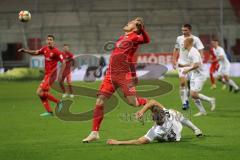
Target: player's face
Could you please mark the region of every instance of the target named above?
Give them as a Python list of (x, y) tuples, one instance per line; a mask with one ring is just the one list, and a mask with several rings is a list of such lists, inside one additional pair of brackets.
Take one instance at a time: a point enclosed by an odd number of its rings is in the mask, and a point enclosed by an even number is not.
[(69, 46), (64, 46), (63, 49), (64, 52), (68, 52), (69, 50)]
[(212, 47), (216, 48), (218, 46), (218, 42), (216, 41), (211, 41), (211, 43)]
[(136, 25), (137, 21), (135, 20), (131, 20), (133, 21), (128, 22), (128, 24), (123, 27), (123, 30), (126, 32), (137, 31), (137, 29)]
[(53, 47), (54, 45), (54, 39), (51, 37), (47, 37), (46, 42), (49, 47)]
[(185, 36), (190, 36), (191, 34), (191, 30), (185, 27), (182, 27), (182, 34)]

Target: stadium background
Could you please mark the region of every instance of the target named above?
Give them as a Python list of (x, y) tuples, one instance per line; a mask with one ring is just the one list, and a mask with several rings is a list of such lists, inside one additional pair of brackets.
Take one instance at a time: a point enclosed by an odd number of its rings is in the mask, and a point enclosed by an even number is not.
[[(16, 50), (23, 46), (27, 46), (32, 49), (38, 49), (45, 44), (45, 38), (47, 34), (55, 34), (57, 46), (61, 48), (64, 43), (70, 44), (72, 52), (76, 55), (95, 55), (100, 56), (104, 54), (109, 56), (110, 52), (104, 51), (103, 47), (106, 42), (116, 40), (122, 33), (122, 27), (129, 19), (139, 16), (144, 18), (147, 30), (151, 38), (151, 43), (141, 47), (139, 51), (140, 56), (146, 54), (168, 56), (172, 52), (177, 35), (181, 35), (181, 24), (190, 23), (193, 27), (193, 33), (201, 38), (205, 47), (205, 52), (209, 51), (211, 37), (216, 36), (220, 38), (231, 62), (239, 65), (240, 59), (240, 0), (124, 0), (34, 0), (30, 1), (24, 0), (0, 0), (0, 65), (1, 71), (0, 80), (0, 159), (73, 159), (77, 158), (88, 159), (116, 159), (116, 156), (120, 159), (197, 159), (239, 159), (239, 133), (240, 123), (238, 123), (240, 115), (239, 94), (229, 93), (221, 90), (221, 83), (216, 90), (210, 90), (210, 82), (205, 85), (203, 92), (217, 97), (217, 110), (202, 118), (191, 120), (199, 125), (206, 135), (203, 139), (196, 139), (189, 130), (184, 130), (182, 143), (176, 144), (153, 144), (146, 146), (109, 147), (104, 144), (108, 138), (128, 139), (142, 136), (153, 124), (149, 122), (143, 126), (137, 122), (119, 120), (119, 116), (127, 114), (133, 115), (137, 108), (132, 108), (119, 99), (119, 107), (107, 115), (103, 123), (101, 141), (87, 145), (81, 143), (82, 139), (88, 134), (91, 127), (91, 121), (83, 122), (65, 122), (56, 118), (50, 119), (44, 119), (38, 116), (44, 110), (35, 92), (41, 80), (38, 69), (29, 69), (32, 61), (31, 56), (18, 54)], [(178, 90), (178, 82), (176, 76), (166, 76), (166, 80), (174, 86), (174, 90), (167, 94), (155, 98), (162, 103), (180, 111), (180, 100)], [(93, 108), (96, 99), (78, 95), (74, 100), (74, 104), (71, 111), (76, 113), (85, 111)], [(32, 15), (32, 20), (24, 24), (18, 21), (18, 14), (19, 10), (29, 10)], [(99, 87), (99, 82), (90, 83), (80, 82), (74, 82), (74, 85), (83, 86), (95, 89)], [(192, 110), (195, 114), (197, 110), (191, 102)], [(23, 81), (14, 81), (15, 77), (25, 80)], [(169, 64), (169, 57), (162, 61)], [(30, 74), (37, 77), (33, 82)], [(239, 77), (235, 77), (236, 82), (240, 84)], [(61, 94), (53, 92), (57, 96), (61, 98)], [(93, 61), (93, 65), (98, 62)]]

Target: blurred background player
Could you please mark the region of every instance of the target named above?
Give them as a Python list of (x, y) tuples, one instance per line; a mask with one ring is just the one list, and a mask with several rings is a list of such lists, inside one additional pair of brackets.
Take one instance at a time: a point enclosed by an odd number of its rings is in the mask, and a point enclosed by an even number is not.
[(213, 51), (213, 48), (211, 48), (209, 54), (210, 52), (210, 59), (211, 65), (209, 70), (210, 78), (211, 85), (211, 89), (213, 89), (217, 88), (216, 83), (214, 76), (214, 73), (218, 71), (219, 66), (217, 58)]
[(182, 74), (182, 72), (184, 69), (184, 67), (188, 66), (189, 63), (187, 59), (187, 54), (184, 52), (187, 52), (184, 47), (184, 40), (189, 37), (192, 37), (194, 41), (193, 42), (193, 46), (198, 49), (202, 56), (203, 56), (203, 51), (204, 47), (200, 39), (197, 37), (191, 34), (192, 28), (193, 27), (189, 24), (184, 24), (182, 27), (182, 31), (183, 35), (177, 37), (175, 47), (173, 53), (173, 65), (174, 69), (177, 69), (178, 71), (180, 83), (180, 96), (182, 104), (182, 109), (185, 110), (189, 108), (188, 93), (189, 92), (188, 85), (188, 75), (186, 74)]
[(42, 103), (47, 111), (41, 114), (39, 115), (41, 116), (53, 116), (53, 113), (49, 103), (49, 100), (56, 103), (57, 105), (57, 107), (61, 108), (62, 104), (62, 101), (59, 100), (49, 93), (49, 90), (52, 84), (53, 84), (57, 77), (57, 63), (59, 62), (63, 62), (63, 58), (60, 51), (54, 45), (54, 36), (52, 35), (48, 35), (46, 39), (46, 41), (47, 45), (43, 47), (39, 50), (31, 50), (23, 48), (18, 50), (18, 52), (22, 53), (26, 53), (32, 55), (43, 55), (45, 60), (45, 73), (44, 78), (37, 90), (37, 93), (40, 98)]
[(202, 67), (203, 63), (202, 60), (201, 55), (197, 49), (193, 47), (194, 39), (190, 37), (184, 40), (184, 47), (187, 52), (184, 53), (187, 54), (187, 59), (189, 63), (190, 66), (189, 67), (185, 67), (183, 71), (183, 74), (188, 74), (190, 71), (190, 94), (193, 99), (196, 106), (199, 110), (200, 111), (193, 116), (199, 116), (206, 115), (207, 113), (202, 104), (201, 100), (205, 101), (211, 104), (211, 111), (215, 110), (215, 98), (209, 97), (205, 95), (198, 93), (201, 91), (204, 84), (206, 80), (206, 76), (205, 75)]
[(239, 92), (239, 86), (229, 77), (230, 75), (230, 67), (231, 65), (228, 59), (224, 50), (219, 44), (219, 40), (217, 39), (213, 39), (212, 41), (213, 51), (217, 58), (219, 65), (218, 75), (223, 77), (223, 79), (228, 86), (230, 87), (230, 92), (233, 88), (235, 93)]
[(180, 141), (181, 138), (182, 126), (183, 125), (191, 129), (197, 137), (202, 136), (202, 131), (189, 120), (186, 118), (179, 112), (175, 110), (171, 109), (167, 109), (161, 104), (154, 100), (149, 100), (147, 104), (139, 111), (135, 114), (137, 119), (142, 119), (145, 112), (149, 110), (151, 110), (152, 114), (152, 118), (155, 123), (153, 127), (143, 136), (139, 138), (134, 140), (120, 141), (112, 139), (107, 140), (107, 144), (113, 145), (128, 144), (147, 144), (155, 140), (172, 142)]
[[(66, 98), (68, 95), (71, 99), (72, 98), (74, 97), (72, 89), (71, 70), (71, 69), (74, 64), (74, 57), (73, 53), (71, 53), (69, 49), (69, 45), (68, 44), (64, 44), (63, 48), (63, 52), (62, 53), (65, 64), (65, 68), (61, 68), (63, 69), (61, 72), (61, 76), (60, 74), (59, 80), (60, 86), (63, 92), (62, 98)], [(66, 90), (64, 85), (64, 81), (66, 80), (68, 89)]]
[(94, 112), (92, 131), (87, 138), (84, 139), (83, 142), (90, 142), (99, 139), (99, 132), (100, 125), (104, 115), (104, 104), (111, 96), (118, 87), (124, 94), (129, 104), (136, 107), (138, 106), (145, 105), (147, 101), (145, 98), (141, 98), (136, 96), (135, 84), (137, 77), (136, 78), (135, 63), (133, 57), (140, 44), (149, 43), (150, 40), (148, 34), (144, 30), (143, 18), (136, 18), (123, 27), (125, 34), (121, 36), (115, 43), (115, 47), (112, 52), (110, 57), (110, 61), (107, 72), (99, 90), (98, 97), (96, 102), (96, 106)]

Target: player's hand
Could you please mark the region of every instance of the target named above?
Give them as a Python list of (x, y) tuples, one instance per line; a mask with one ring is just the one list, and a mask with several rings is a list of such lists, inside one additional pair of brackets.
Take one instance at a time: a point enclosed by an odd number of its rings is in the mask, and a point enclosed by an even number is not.
[(26, 52), (26, 49), (22, 48), (18, 50), (19, 53), (23, 53)]
[(137, 119), (142, 119), (144, 114), (141, 110), (135, 113), (136, 120)]
[(112, 139), (108, 139), (106, 143), (110, 145), (118, 145), (120, 143), (116, 140)]

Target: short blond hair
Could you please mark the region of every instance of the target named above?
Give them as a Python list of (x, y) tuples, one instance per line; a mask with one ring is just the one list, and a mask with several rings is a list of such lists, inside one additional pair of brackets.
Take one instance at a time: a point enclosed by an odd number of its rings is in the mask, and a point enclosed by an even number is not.
[(186, 38), (185, 41), (186, 42), (192, 45), (193, 45), (193, 41), (194, 41), (192, 37), (188, 37), (190, 38)]

